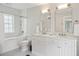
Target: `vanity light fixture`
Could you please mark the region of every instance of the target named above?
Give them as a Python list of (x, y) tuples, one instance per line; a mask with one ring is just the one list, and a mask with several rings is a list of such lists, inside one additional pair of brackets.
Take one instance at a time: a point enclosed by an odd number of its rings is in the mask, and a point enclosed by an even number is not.
[(57, 10), (58, 8), (58, 10), (67, 8), (71, 6), (71, 4), (62, 4), (56, 7)]
[(42, 10), (42, 12), (43, 14), (51, 12), (50, 11), (50, 9), (46, 9)]

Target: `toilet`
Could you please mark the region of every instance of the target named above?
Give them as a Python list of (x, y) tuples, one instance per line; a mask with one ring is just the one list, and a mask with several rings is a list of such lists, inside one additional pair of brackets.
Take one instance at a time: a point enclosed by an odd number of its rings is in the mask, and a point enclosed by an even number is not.
[(19, 47), (21, 50), (22, 51), (29, 51), (29, 43), (30, 41), (26, 39), (22, 40), (19, 42)]

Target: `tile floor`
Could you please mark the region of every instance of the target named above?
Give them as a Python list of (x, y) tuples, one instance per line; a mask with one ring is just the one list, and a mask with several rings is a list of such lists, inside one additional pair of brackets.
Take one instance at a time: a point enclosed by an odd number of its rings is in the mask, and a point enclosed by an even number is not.
[(2, 54), (0, 55), (2, 56), (25, 56), (29, 54), (32, 56), (35, 56), (33, 54), (28, 51), (23, 51), (20, 49), (16, 49)]

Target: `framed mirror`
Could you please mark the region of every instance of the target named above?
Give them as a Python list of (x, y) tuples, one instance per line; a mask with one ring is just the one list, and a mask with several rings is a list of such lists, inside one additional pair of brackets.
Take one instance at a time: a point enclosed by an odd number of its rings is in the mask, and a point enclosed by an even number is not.
[(63, 18), (63, 25), (64, 27), (63, 28), (64, 32), (69, 33), (73, 33), (74, 29), (73, 25), (74, 26), (72, 19), (72, 17), (71, 16), (67, 16)]
[(68, 8), (60, 9), (61, 10), (56, 9), (55, 14), (55, 32), (60, 33), (71, 33), (72, 35), (73, 31), (73, 28), (74, 30), (73, 25), (73, 18), (72, 11), (72, 7), (70, 7), (70, 4)]
[(41, 16), (41, 29), (42, 27), (41, 32), (43, 34), (47, 34), (51, 33), (51, 13), (50, 9), (46, 9), (42, 11)]

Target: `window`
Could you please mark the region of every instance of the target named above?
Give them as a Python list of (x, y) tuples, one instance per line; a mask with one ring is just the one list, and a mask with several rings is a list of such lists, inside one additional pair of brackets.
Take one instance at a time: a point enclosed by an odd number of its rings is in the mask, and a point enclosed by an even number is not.
[(13, 33), (14, 31), (14, 25), (13, 27), (14, 23), (14, 16), (12, 15), (6, 14), (2, 15), (4, 16), (4, 32), (7, 33)]

